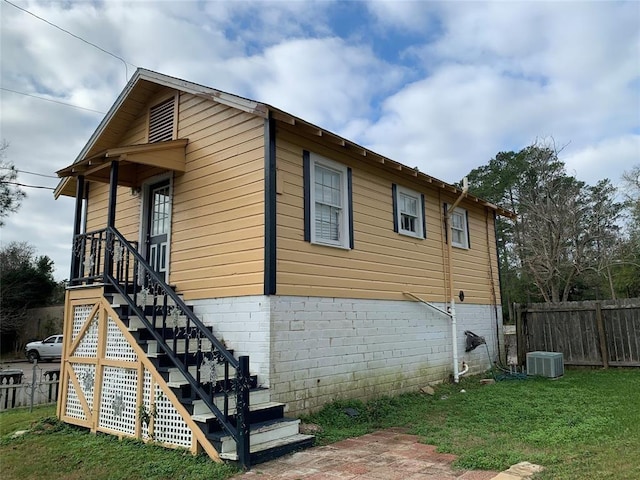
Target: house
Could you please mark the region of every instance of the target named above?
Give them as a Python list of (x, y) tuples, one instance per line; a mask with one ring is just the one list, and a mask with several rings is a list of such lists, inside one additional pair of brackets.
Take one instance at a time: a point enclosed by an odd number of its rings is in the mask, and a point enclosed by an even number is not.
[(100, 431), (205, 451), (213, 458), (238, 459), (244, 466), (310, 443), (312, 438), (298, 433), (298, 421), (289, 417), (316, 409), (337, 398), (367, 398), (415, 390), (427, 384), (488, 368), (491, 360), (484, 348), (463, 354), (466, 329), (484, 337), (492, 359), (501, 350), (502, 328), (494, 216), (512, 214), (465, 192), (271, 106), (144, 69), (138, 69), (75, 161), (58, 172), (62, 179), (54, 194), (76, 197), (71, 282), (66, 294), (64, 359), (58, 415), (64, 421)]

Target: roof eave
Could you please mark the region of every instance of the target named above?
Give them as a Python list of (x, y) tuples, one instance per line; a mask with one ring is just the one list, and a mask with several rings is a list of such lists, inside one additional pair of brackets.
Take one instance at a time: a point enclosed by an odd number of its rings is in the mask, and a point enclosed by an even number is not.
[[(274, 119), (288, 124), (294, 126), (302, 126), (307, 129), (310, 133), (324, 138), (330, 142), (369, 158), (378, 163), (420, 179), (425, 182), (435, 186), (451, 193), (459, 195), (463, 193), (462, 189), (419, 171), (417, 167), (412, 168), (401, 163), (390, 159), (347, 139), (286, 112), (269, 105), (265, 105), (272, 114)], [(493, 210), (499, 215), (513, 219), (517, 216), (512, 212), (473, 195), (466, 194), (466, 198)]]

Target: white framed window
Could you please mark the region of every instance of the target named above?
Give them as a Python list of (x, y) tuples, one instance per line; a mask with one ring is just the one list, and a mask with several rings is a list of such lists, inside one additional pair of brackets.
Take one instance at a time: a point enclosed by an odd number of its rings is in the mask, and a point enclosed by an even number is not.
[(452, 242), (452, 246), (460, 248), (468, 249), (469, 245), (468, 226), (467, 211), (457, 207), (452, 213), (451, 211), (450, 219)]
[(353, 236), (351, 219), (352, 215), (350, 177), (350, 170), (346, 166), (310, 152), (308, 156), (308, 179), (306, 196), (308, 194), (308, 219), (309, 235), (307, 240), (313, 243), (344, 248), (353, 248)]
[(397, 186), (393, 184), (394, 208), (394, 231), (404, 235), (420, 238), (426, 238), (425, 222), (424, 217), (424, 195), (401, 186)]

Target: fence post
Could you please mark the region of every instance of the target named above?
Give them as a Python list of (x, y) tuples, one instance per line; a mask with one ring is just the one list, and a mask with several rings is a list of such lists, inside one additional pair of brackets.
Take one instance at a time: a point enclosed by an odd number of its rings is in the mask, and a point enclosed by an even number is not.
[(517, 350), (517, 361), (518, 365), (524, 366), (526, 362), (526, 338), (524, 330), (524, 323), (522, 317), (522, 305), (514, 302), (514, 308), (516, 316), (516, 328)]
[(36, 380), (36, 370), (38, 362), (36, 358), (33, 364), (32, 373), (31, 389), (30, 396), (30, 407), (29, 412), (31, 413), (33, 409), (34, 401), (35, 390)]
[(606, 334), (602, 315), (601, 302), (596, 302), (595, 304), (596, 322), (598, 331), (599, 343), (603, 366), (607, 370), (609, 366), (608, 358), (609, 356), (608, 350)]

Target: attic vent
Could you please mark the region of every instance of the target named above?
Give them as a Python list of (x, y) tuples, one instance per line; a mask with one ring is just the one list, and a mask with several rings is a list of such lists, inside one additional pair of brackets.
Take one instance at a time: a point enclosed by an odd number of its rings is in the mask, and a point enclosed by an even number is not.
[(149, 143), (172, 140), (173, 136), (174, 108), (175, 99), (172, 96), (172, 98), (155, 106), (150, 109), (149, 118)]

